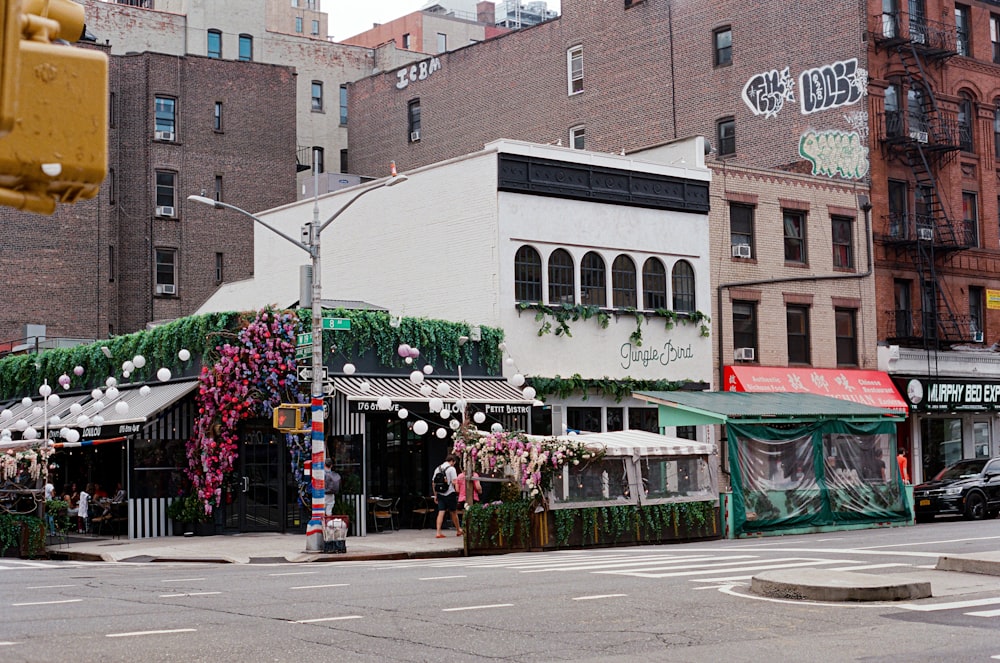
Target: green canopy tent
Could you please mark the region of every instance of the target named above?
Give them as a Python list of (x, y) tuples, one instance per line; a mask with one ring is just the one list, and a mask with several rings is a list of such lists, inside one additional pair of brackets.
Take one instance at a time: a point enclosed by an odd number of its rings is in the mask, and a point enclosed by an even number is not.
[(725, 425), (732, 490), (729, 519), (732, 537), (879, 526), (887, 524), (906, 525), (913, 519), (896, 461), (895, 425), (906, 418), (901, 413), (829, 397), (800, 393), (689, 392), (634, 392), (635, 398), (659, 405), (659, 426)]

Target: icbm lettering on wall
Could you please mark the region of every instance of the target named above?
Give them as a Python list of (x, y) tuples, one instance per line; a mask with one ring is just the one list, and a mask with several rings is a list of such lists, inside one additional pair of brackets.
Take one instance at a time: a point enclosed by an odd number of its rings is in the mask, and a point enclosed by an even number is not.
[(775, 117), (783, 108), (785, 101), (794, 102), (794, 81), (790, 74), (789, 67), (785, 67), (780, 73), (775, 69), (757, 75), (748, 80), (742, 91), (742, 98), (755, 115), (762, 115), (766, 118)]
[(855, 58), (803, 71), (799, 78), (801, 110), (804, 115), (854, 104), (863, 98), (867, 92), (868, 75), (866, 69), (858, 67), (858, 62)]
[(867, 148), (863, 145), (860, 135), (854, 131), (846, 132), (835, 130), (818, 132), (811, 130), (804, 133), (800, 138), (799, 153), (812, 164), (812, 175), (838, 176), (854, 179), (860, 179), (868, 173), (869, 165)]
[(442, 68), (439, 58), (435, 57), (429, 60), (423, 61), (401, 69), (396, 72), (398, 80), (396, 84), (397, 89), (404, 89), (412, 82), (425, 79), (431, 74)]

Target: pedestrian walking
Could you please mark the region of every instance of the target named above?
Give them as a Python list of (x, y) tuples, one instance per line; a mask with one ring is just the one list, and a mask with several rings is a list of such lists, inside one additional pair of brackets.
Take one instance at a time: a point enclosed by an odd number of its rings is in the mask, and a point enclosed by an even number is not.
[(458, 458), (453, 454), (449, 454), (446, 458), (444, 463), (436, 468), (432, 481), (435, 502), (437, 506), (436, 533), (436, 538), (444, 538), (442, 531), (445, 514), (449, 513), (456, 530), (456, 537), (465, 534), (461, 528), (457, 512), (458, 493), (457, 488), (457, 472), (455, 468)]

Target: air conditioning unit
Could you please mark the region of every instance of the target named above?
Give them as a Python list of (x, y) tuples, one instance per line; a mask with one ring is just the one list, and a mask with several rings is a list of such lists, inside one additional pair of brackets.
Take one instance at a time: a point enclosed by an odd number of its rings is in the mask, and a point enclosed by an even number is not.
[(933, 241), (934, 237), (934, 232), (933, 228), (922, 227), (917, 229), (918, 237), (919, 241)]
[(175, 139), (175, 133), (172, 131), (155, 131), (155, 139), (158, 140), (169, 141), (173, 142)]
[(164, 217), (171, 218), (175, 217), (175, 208), (172, 206), (157, 206), (155, 209), (155, 213), (157, 217)]
[(420, 130), (416, 130), (411, 132), (410, 133), (410, 142), (414, 142), (419, 141), (421, 137)]
[(972, 342), (977, 343), (983, 343), (984, 339), (984, 333), (981, 331), (973, 331), (972, 334)]
[(751, 252), (751, 246), (748, 244), (735, 244), (731, 246), (732, 252), (732, 257), (737, 258), (749, 259), (752, 257)]
[(176, 284), (157, 284), (156, 289), (156, 294), (167, 295), (172, 295), (176, 294)]
[(735, 361), (755, 361), (755, 349), (751, 347), (744, 347), (742, 348), (736, 348), (734, 355)]
[(909, 133), (910, 138), (920, 143), (924, 144), (928, 143), (928, 132), (926, 131), (915, 130), (911, 129)]

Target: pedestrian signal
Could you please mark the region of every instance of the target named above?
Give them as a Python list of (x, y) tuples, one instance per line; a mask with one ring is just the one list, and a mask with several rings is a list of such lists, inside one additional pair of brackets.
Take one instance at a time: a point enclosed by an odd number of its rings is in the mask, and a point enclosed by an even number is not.
[(309, 406), (305, 404), (282, 404), (274, 408), (273, 421), (273, 427), (278, 430), (284, 432), (301, 432), (305, 430), (303, 424), (304, 412)]

